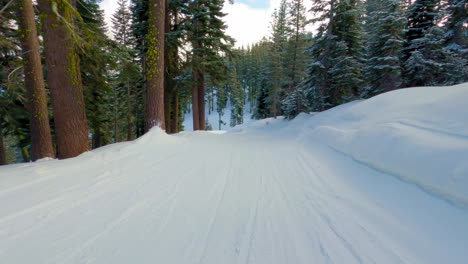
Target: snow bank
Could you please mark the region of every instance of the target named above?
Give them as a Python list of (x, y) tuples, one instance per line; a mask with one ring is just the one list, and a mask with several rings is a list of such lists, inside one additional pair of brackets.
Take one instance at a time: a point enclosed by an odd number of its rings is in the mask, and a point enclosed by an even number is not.
[(457, 204), (468, 207), (468, 112), (466, 105), (468, 94), (468, 83), (459, 85), (448, 87), (425, 87), (404, 89), (386, 93), (364, 101), (355, 102), (332, 109), (305, 120), (303, 116), (298, 117), (303, 125), (302, 140), (309, 141), (321, 142), (365, 165), (374, 169), (400, 178), (418, 185), (425, 190)]

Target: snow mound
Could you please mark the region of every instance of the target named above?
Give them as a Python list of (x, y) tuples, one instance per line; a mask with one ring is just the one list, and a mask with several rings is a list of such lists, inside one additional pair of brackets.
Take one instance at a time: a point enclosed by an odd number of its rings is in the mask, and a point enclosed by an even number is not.
[[(466, 101), (468, 97), (468, 83), (449, 87), (424, 87), (403, 89), (383, 94), (364, 101), (350, 103), (319, 114), (305, 121), (302, 137), (306, 140), (323, 142), (337, 151), (350, 156), (353, 159), (372, 168), (416, 184), (425, 190), (457, 204), (468, 207), (468, 112), (466, 106)], [(299, 117), (303, 122), (305, 117)]]

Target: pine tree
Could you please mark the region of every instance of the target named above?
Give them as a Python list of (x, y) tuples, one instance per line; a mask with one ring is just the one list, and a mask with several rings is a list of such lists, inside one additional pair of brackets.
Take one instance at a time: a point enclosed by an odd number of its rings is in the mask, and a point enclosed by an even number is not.
[(146, 121), (145, 130), (147, 131), (156, 126), (165, 129), (164, 98), (164, 51), (165, 15), (165, 0), (149, 0), (148, 29), (147, 37), (148, 47), (146, 54), (147, 97), (146, 106)]
[(238, 78), (236, 67), (232, 67), (231, 71), (230, 90), (231, 113), (230, 127), (232, 127), (243, 123), (244, 101), (245, 95)]
[(0, 0), (4, 9), (0, 18), (0, 125), (1, 129), (0, 132), (5, 140), (5, 148), (12, 147), (20, 150), (22, 157), (17, 158), (25, 163), (29, 161), (30, 132), (29, 127), (29, 118), (30, 114), (27, 110), (27, 103), (24, 99), (26, 96), (24, 80), (22, 72), (23, 63), (21, 57), (20, 43), (18, 37), (16, 25), (14, 21), (18, 16), (13, 4), (6, 6), (7, 0)]
[(227, 85), (223, 84), (217, 87), (216, 92), (216, 110), (218, 114), (218, 124), (219, 128), (217, 129), (221, 130), (222, 129), (222, 125), (225, 124), (222, 119), (222, 117), (224, 114), (224, 110), (226, 107), (228, 99), (227, 90)]
[(363, 50), (361, 38), (362, 33), (358, 1), (344, 1), (331, 0), (329, 1), (314, 1), (312, 10), (316, 15), (321, 13), (313, 21), (320, 23), (319, 31), (312, 45), (307, 52), (311, 55), (311, 60), (308, 66), (308, 76), (305, 81), (306, 89), (308, 95), (312, 101), (311, 109), (315, 111), (320, 111), (339, 104), (344, 103), (359, 95), (363, 83), (362, 76)]
[(289, 29), (287, 23), (287, 4), (286, 0), (282, 0), (279, 9), (273, 14), (272, 31), (271, 39), (272, 43), (271, 49), (272, 63), (273, 82), (268, 92), (268, 103), (270, 107), (270, 115), (276, 118), (280, 113), (280, 104), (282, 89), (284, 85), (285, 77), (285, 68), (286, 70), (285, 60), (287, 44), (287, 40), (289, 33)]
[(450, 52), (453, 59), (453, 64), (454, 68), (447, 84), (456, 84), (466, 82), (468, 81), (468, 29), (467, 0), (449, 0), (447, 4), (447, 12), (448, 16), (445, 25), (446, 32), (444, 37), (445, 41), (445, 48)]
[(423, 37), (413, 40), (407, 48), (412, 50), (410, 57), (404, 62), (403, 67), (406, 76), (405, 81), (406, 87), (423, 86), (430, 86), (451, 84), (452, 75), (462, 72), (463, 68), (459, 69), (460, 65), (456, 65), (454, 58), (450, 52), (444, 48), (444, 33), (442, 29), (434, 25), (433, 27), (424, 32), (425, 33)]
[(182, 8), (182, 13), (186, 16), (187, 21), (181, 29), (185, 34), (192, 47), (192, 51), (190, 55), (190, 66), (192, 73), (193, 88), (192, 93), (192, 109), (194, 130), (205, 130), (205, 83), (206, 75), (210, 74), (210, 80), (215, 83), (219, 80), (224, 78), (223, 75), (226, 71), (225, 60), (221, 53), (229, 53), (234, 40), (225, 34), (226, 25), (222, 18), (226, 15), (222, 11), (224, 0), (194, 0)]
[(454, 54), (444, 47), (444, 32), (437, 24), (439, 16), (440, 1), (436, 0), (417, 0), (410, 9), (408, 15), (408, 22), (406, 32), (406, 39), (405, 46), (403, 50), (402, 62), (405, 85), (407, 87), (437, 85), (446, 85), (456, 83), (456, 80), (461, 78), (459, 72), (466, 72), (465, 68), (461, 62)]
[[(135, 102), (146, 102), (146, 61), (147, 43), (146, 38), (148, 30), (148, 0), (130, 0), (131, 2), (130, 8), (132, 12), (132, 38), (134, 42), (137, 53), (137, 63), (141, 69), (141, 73), (140, 77), (133, 81), (134, 85)], [(135, 122), (136, 136), (138, 137), (144, 134), (145, 128), (145, 103), (137, 103), (135, 108)]]
[(440, 0), (416, 0), (416, 2), (410, 7), (407, 18), (406, 41), (404, 52), (404, 60), (410, 57), (411, 53), (415, 49), (409, 47), (412, 43), (412, 41), (424, 37), (426, 31), (430, 29), (435, 25), (437, 14), (437, 6)]
[(5, 165), (7, 164), (6, 155), (5, 146), (3, 138), (3, 135), (0, 130), (0, 166)]
[(128, 5), (127, 0), (118, 0), (117, 3), (118, 7), (114, 14), (113, 14), (111, 19), (112, 23), (112, 30), (114, 37), (115, 41), (124, 46), (129, 47), (132, 43), (132, 22), (131, 24), (132, 15), (128, 9)]
[[(133, 138), (134, 130), (134, 124), (136, 108), (135, 103), (138, 99), (136, 94), (137, 90), (133, 88), (135, 81), (140, 79), (140, 70), (135, 60), (137, 54), (133, 37), (132, 24), (132, 16), (128, 8), (127, 0), (118, 0), (118, 7), (112, 17), (112, 27), (115, 41), (119, 44), (117, 63), (117, 71), (115, 83), (113, 88), (116, 100), (113, 102), (117, 107), (119, 98), (125, 109), (124, 114), (126, 122), (126, 140), (130, 140)], [(119, 120), (116, 113), (114, 116), (116, 127)]]
[(24, 69), (25, 83), (28, 100), (28, 108), (30, 112), (30, 124), (32, 160), (35, 160), (48, 157), (55, 158), (55, 152), (52, 143), (52, 138), (49, 123), (49, 117), (45, 87), (38, 41), (33, 5), (31, 0), (21, 0), (17, 3), (18, 15), (18, 22), (19, 28), (18, 32), (21, 43)]
[(292, 0), (288, 6), (288, 26), (290, 29), (290, 37), (286, 58), (291, 58), (286, 62), (288, 62), (290, 69), (288, 73), (289, 77), (289, 81), (288, 88), (289, 91), (293, 90), (301, 81), (303, 77), (305, 70), (305, 60), (304, 51), (306, 42), (305, 39), (305, 27), (307, 24), (306, 10), (304, 5), (303, 0)]
[(70, 158), (89, 150), (88, 137), (88, 127), (87, 123), (81, 78), (79, 60), (76, 50), (76, 37), (74, 21), (78, 15), (71, 0), (66, 0), (58, 2), (55, 0), (39, 0), (40, 17), (42, 18), (44, 35), (46, 64), (48, 76), (47, 80), (51, 91), (52, 104), (54, 112), (55, 127), (57, 139), (58, 158)]
[(368, 0), (366, 6), (367, 12), (366, 27), (368, 36), (366, 41), (367, 45), (366, 49), (367, 51), (366, 78), (368, 85), (362, 96), (368, 98), (372, 96), (399, 88), (402, 85), (400, 59), (403, 42), (403, 32), (406, 20), (400, 7), (401, 4), (399, 0)]

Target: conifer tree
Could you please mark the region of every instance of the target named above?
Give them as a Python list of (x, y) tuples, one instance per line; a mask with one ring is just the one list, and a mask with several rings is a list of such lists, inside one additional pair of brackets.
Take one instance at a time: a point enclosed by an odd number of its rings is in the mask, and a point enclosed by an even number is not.
[(28, 108), (30, 112), (31, 155), (33, 160), (49, 157), (54, 159), (55, 153), (52, 143), (52, 137), (49, 122), (49, 117), (42, 65), (39, 48), (40, 48), (37, 33), (32, 0), (21, 0), (17, 2), (18, 16), (17, 16), (19, 28), (18, 33), (22, 49), (22, 53), (26, 91), (28, 99)]
[(74, 20), (79, 16), (76, 11), (71, 0), (55, 1), (57, 0), (38, 0), (43, 25), (46, 63), (48, 78), (47, 78), (50, 90), (54, 115), (58, 154), (59, 158), (70, 158), (89, 150), (88, 135), (88, 127), (87, 123), (81, 78), (79, 59), (76, 50), (76, 43), (77, 38)]
[(416, 0), (409, 10), (405, 46), (403, 50), (402, 62), (405, 85), (407, 87), (437, 85), (446, 85), (456, 83), (455, 79), (460, 79), (460, 75), (457, 76), (453, 73), (466, 72), (462, 63), (458, 62), (456, 56), (444, 47), (444, 32), (437, 24), (439, 16), (440, 0)]
[(308, 66), (308, 75), (305, 82), (307, 92), (312, 102), (311, 108), (315, 111), (319, 111), (348, 101), (357, 96), (363, 83), (362, 76), (363, 52), (361, 37), (362, 33), (358, 1), (332, 0), (327, 1), (314, 1), (311, 9), (317, 17), (311, 20), (320, 24), (318, 33), (312, 45), (308, 50), (311, 60)]
[(232, 127), (243, 123), (244, 101), (244, 92), (239, 81), (237, 72), (236, 67), (232, 67), (231, 71), (230, 90), (231, 113), (230, 127)]
[(367, 14), (366, 25), (366, 30), (368, 34), (366, 52), (367, 52), (366, 79), (368, 85), (363, 93), (363, 97), (367, 98), (378, 94), (400, 88), (402, 83), (400, 62), (401, 52), (403, 42), (403, 32), (406, 21), (401, 9), (399, 0), (368, 0), (366, 7)]
[(288, 90), (293, 90), (300, 82), (303, 77), (305, 70), (305, 59), (304, 54), (305, 37), (305, 27), (307, 24), (306, 10), (304, 5), (303, 0), (292, 0), (288, 5), (288, 21), (287, 21), (290, 32), (290, 37), (286, 58), (291, 58), (286, 62), (288, 62), (290, 69), (288, 73), (289, 79)]
[(272, 41), (271, 51), (272, 61), (272, 74), (273, 82), (268, 92), (268, 103), (270, 107), (270, 115), (276, 118), (280, 113), (280, 94), (281, 94), (285, 79), (285, 67), (286, 69), (285, 61), (287, 42), (289, 31), (287, 19), (287, 4), (286, 0), (282, 0), (279, 9), (273, 14), (272, 31), (271, 41)]
[(164, 49), (165, 17), (165, 0), (149, 0), (148, 23), (148, 32), (146, 38), (148, 44), (148, 48), (146, 54), (146, 77), (147, 81), (146, 120), (145, 130), (147, 131), (153, 127), (157, 126), (165, 130), (164, 97)]
[[(137, 101), (136, 94), (138, 90), (134, 88), (135, 80), (139, 80), (141, 77), (139, 73), (140, 71), (135, 59), (137, 54), (133, 37), (132, 26), (132, 16), (128, 8), (128, 4), (127, 0), (118, 0), (118, 7), (112, 17), (112, 27), (115, 41), (119, 44), (118, 47), (117, 70), (116, 79), (113, 88), (116, 100), (113, 102), (117, 106), (120, 100), (124, 109), (125, 108), (124, 114), (126, 123), (126, 140), (130, 140), (133, 138), (134, 130), (134, 125), (136, 108), (135, 104)], [(117, 116), (119, 115), (114, 115), (115, 123), (118, 123)]]
[(181, 10), (187, 21), (183, 25), (181, 29), (185, 34), (192, 47), (192, 51), (190, 55), (190, 66), (192, 73), (193, 82), (192, 105), (193, 120), (194, 130), (205, 130), (205, 83), (206, 75), (209, 74), (211, 82), (215, 82), (223, 78), (223, 74), (226, 70), (225, 60), (221, 53), (230, 53), (230, 48), (234, 40), (225, 34), (226, 25), (222, 18), (226, 15), (222, 11), (224, 0), (191, 0), (188, 5), (182, 6)]

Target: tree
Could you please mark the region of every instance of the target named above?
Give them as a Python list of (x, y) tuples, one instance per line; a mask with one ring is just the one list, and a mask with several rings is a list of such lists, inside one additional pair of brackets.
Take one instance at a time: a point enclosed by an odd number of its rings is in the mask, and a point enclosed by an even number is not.
[(362, 78), (363, 52), (361, 37), (362, 33), (358, 1), (353, 0), (347, 1), (330, 0), (328, 1), (314, 1), (311, 9), (317, 17), (313, 21), (320, 23), (319, 31), (311, 46), (307, 51), (311, 58), (307, 71), (308, 75), (305, 81), (306, 89), (312, 101), (311, 109), (315, 111), (320, 111), (349, 101), (358, 96), (363, 82)]
[(231, 115), (230, 126), (232, 127), (243, 123), (244, 101), (244, 91), (241, 86), (238, 79), (236, 67), (232, 67), (231, 72), (230, 88)]
[(52, 138), (49, 123), (49, 117), (45, 87), (38, 41), (33, 5), (31, 0), (21, 0), (17, 3), (18, 15), (18, 22), (19, 28), (18, 32), (21, 43), (24, 69), (24, 75), (28, 101), (28, 107), (30, 114), (30, 122), (31, 144), (32, 160), (35, 160), (48, 157), (55, 158), (55, 152), (52, 143)]
[[(135, 106), (137, 89), (131, 87), (135, 86), (135, 81), (140, 79), (139, 73), (140, 71), (135, 59), (136, 56), (135, 43), (132, 32), (132, 16), (127, 5), (127, 0), (118, 0), (118, 7), (112, 17), (112, 26), (115, 40), (118, 44), (117, 66), (116, 82), (113, 87), (116, 101), (113, 103), (117, 106), (117, 98), (121, 98), (123, 105), (126, 107), (124, 115), (126, 120), (126, 139), (131, 141), (134, 129), (134, 121), (137, 110)], [(114, 123), (117, 124), (118, 120), (116, 117)]]
[(448, 16), (447, 20), (446, 25), (447, 32), (445, 38), (447, 42), (448, 46), (452, 46), (452, 48), (461, 49), (466, 49), (468, 44), (467, 36), (466, 32), (468, 27), (467, 0), (449, 0), (447, 4)]
[(282, 0), (279, 9), (273, 14), (272, 33), (271, 39), (272, 41), (272, 48), (271, 52), (272, 60), (273, 84), (270, 89), (268, 101), (270, 108), (270, 113), (275, 119), (279, 113), (280, 115), (280, 94), (284, 85), (285, 67), (285, 59), (287, 40), (289, 29), (287, 26), (287, 4), (286, 0)]
[(148, 48), (146, 55), (147, 99), (146, 104), (146, 123), (145, 130), (147, 131), (156, 125), (165, 130), (164, 99), (164, 43), (165, 21), (165, 0), (150, 0), (149, 3), (148, 26), (148, 32), (147, 36)]
[(399, 0), (368, 0), (366, 7), (367, 14), (366, 25), (367, 36), (366, 44), (367, 62), (365, 71), (368, 85), (362, 96), (368, 98), (372, 96), (399, 88), (402, 85), (400, 59), (403, 42), (403, 32), (406, 21), (401, 9)]
[(466, 74), (466, 69), (464, 60), (456, 56), (453, 51), (445, 48), (444, 30), (438, 26), (438, 18), (442, 15), (439, 13), (440, 7), (440, 1), (436, 0), (417, 0), (409, 10), (405, 46), (403, 50), (402, 63), (405, 85), (407, 87), (437, 85), (448, 85), (460, 82)]
[(468, 29), (467, 0), (449, 0), (447, 4), (447, 11), (448, 17), (445, 24), (445, 28), (446, 32), (444, 37), (445, 41), (445, 47), (452, 55), (454, 62), (453, 64), (458, 67), (452, 71), (452, 75), (449, 82), (446, 84), (456, 84), (468, 81), (468, 34), (466, 33)]
[(79, 59), (76, 50), (76, 41), (77, 37), (74, 31), (74, 20), (78, 15), (72, 4), (72, 0), (55, 1), (57, 0), (38, 0), (39, 7), (43, 24), (47, 73), (53, 108), (57, 141), (58, 156), (62, 159), (74, 157), (85, 151), (89, 150), (88, 135), (88, 130), (80, 71)]
[(193, 85), (192, 96), (192, 109), (194, 130), (205, 130), (205, 83), (206, 75), (209, 74), (211, 82), (215, 84), (224, 78), (226, 70), (225, 60), (221, 53), (229, 54), (233, 39), (225, 34), (226, 25), (222, 19), (225, 15), (222, 11), (224, 0), (194, 0), (180, 9), (186, 18), (181, 29), (185, 34), (192, 47), (190, 58), (190, 66), (192, 74), (192, 81)]
[(307, 18), (305, 12), (305, 8), (303, 0), (292, 0), (288, 6), (288, 14), (289, 18), (287, 22), (291, 32), (290, 37), (286, 58), (290, 58), (289, 63), (290, 70), (288, 73), (289, 77), (289, 81), (288, 90), (291, 91), (296, 87), (303, 77), (305, 70), (305, 59), (304, 55), (305, 35), (305, 27), (307, 24)]
[(111, 88), (112, 79), (110, 73), (115, 71), (116, 67), (117, 48), (115, 42), (109, 39), (106, 33), (103, 11), (99, 9), (99, 6), (96, 0), (79, 0), (77, 7), (77, 11), (82, 19), (78, 23), (79, 35), (83, 44), (77, 51), (80, 60), (80, 69), (83, 86), (86, 112), (92, 138), (91, 142), (92, 148), (97, 148), (112, 142), (111, 114), (115, 108), (113, 108), (113, 91)]
[(461, 73), (466, 70), (463, 65), (457, 65), (456, 61), (450, 52), (444, 48), (443, 30), (436, 26), (433, 27), (424, 32), (425, 33), (423, 37), (413, 40), (407, 48), (412, 50), (409, 58), (404, 62), (403, 67), (405, 74), (405, 85), (408, 87), (423, 86), (446, 85), (453, 84), (453, 75)]
[(7, 164), (6, 155), (5, 147), (3, 137), (3, 132), (2, 134), (0, 130), (0, 166), (5, 165)]

